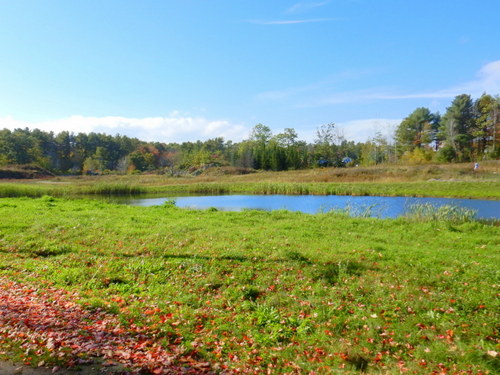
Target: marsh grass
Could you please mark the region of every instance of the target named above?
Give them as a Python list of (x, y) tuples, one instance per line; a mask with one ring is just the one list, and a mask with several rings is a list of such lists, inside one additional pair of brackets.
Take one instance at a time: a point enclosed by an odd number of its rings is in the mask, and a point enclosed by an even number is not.
[(88, 185), (80, 185), (77, 180), (72, 184), (60, 184), (54, 183), (41, 184), (31, 183), (0, 183), (0, 197), (40, 197), (47, 195), (61, 197), (66, 196), (99, 195), (138, 195), (146, 193), (147, 189), (138, 185), (126, 183), (112, 183), (100, 182)]
[(146, 174), (142, 175), (100, 176), (91, 176), (79, 177), (81, 181), (105, 180), (114, 181), (118, 179), (123, 182), (133, 183), (138, 181), (139, 185), (154, 186), (173, 184), (210, 183), (216, 182), (233, 183), (319, 183), (388, 182), (395, 183), (427, 181), (431, 180), (450, 181), (498, 181), (500, 172), (500, 161), (481, 161), (479, 170), (474, 172), (473, 163), (451, 164), (426, 164), (420, 165), (384, 164), (366, 167), (340, 168), (319, 168), (276, 172), (268, 171), (259, 171), (255, 173), (240, 175), (225, 175), (215, 174), (209, 169), (203, 174), (195, 177), (188, 175), (177, 177), (171, 177), (164, 175)]
[(96, 195), (119, 195), (153, 193), (177, 194), (182, 193), (215, 194), (240, 193), (300, 195), (304, 194), (327, 195), (342, 195), (421, 196), (500, 199), (500, 161), (488, 161), (482, 163), (478, 172), (474, 172), (471, 164), (386, 165), (352, 168), (325, 168), (280, 172), (263, 172), (241, 175), (214, 175), (210, 174), (197, 176), (171, 177), (165, 175), (145, 174), (138, 175), (60, 176), (52, 179), (17, 182), (10, 180), (0, 183), (0, 197), (17, 197), (24, 196), (39, 197), (47, 194), (55, 196)]
[(96, 184), (82, 187), (77, 189), (76, 193), (83, 195), (135, 195), (144, 194), (147, 192), (146, 188), (136, 185), (125, 183), (98, 183)]
[(32, 184), (18, 183), (0, 183), (0, 197), (39, 197), (50, 194), (52, 195), (56, 195), (55, 190), (44, 186), (40, 186)]
[(354, 183), (304, 183), (272, 182), (228, 182), (198, 183), (194, 183), (144, 187), (150, 193), (183, 194), (181, 193), (214, 195), (221, 194), (239, 194), (244, 193), (248, 194), (281, 195), (333, 195), (356, 196), (382, 196), (443, 197), (480, 198), (489, 199), (500, 198), (500, 184), (495, 182), (434, 181), (426, 182), (387, 183), (383, 182), (369, 183), (364, 182)]
[(422, 204), (413, 204), (406, 208), (405, 217), (413, 221), (420, 221), (424, 222), (433, 221), (439, 221), (451, 223), (462, 223), (477, 220), (477, 210), (467, 208), (453, 205), (447, 205), (437, 206), (430, 203), (426, 203)]

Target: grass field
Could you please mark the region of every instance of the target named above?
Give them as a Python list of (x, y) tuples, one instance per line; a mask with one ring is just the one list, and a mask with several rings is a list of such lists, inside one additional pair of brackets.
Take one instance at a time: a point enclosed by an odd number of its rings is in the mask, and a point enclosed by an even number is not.
[[(103, 309), (116, 315), (124, 327), (141, 327), (164, 346), (209, 363), (214, 371), (240, 371), (250, 373), (401, 373), (435, 373), (494, 374), (500, 366), (498, 352), (500, 307), (498, 301), (499, 269), (499, 227), (492, 222), (433, 220), (423, 217), (388, 219), (351, 218), (339, 213), (311, 215), (281, 211), (268, 212), (256, 211), (233, 212), (181, 210), (170, 204), (150, 208), (115, 205), (89, 200), (45, 197), (37, 198), (4, 198), (0, 200), (0, 275), (28, 284), (61, 288), (80, 293), (82, 305), (88, 309)], [(465, 192), (476, 186), (464, 180), (460, 188)], [(488, 177), (483, 182), (493, 190), (497, 183)], [(404, 190), (420, 181), (399, 182)], [(139, 186), (164, 186), (156, 182), (148, 184), (141, 182)], [(29, 354), (19, 352), (20, 359)], [(263, 185), (267, 181), (252, 181)]]

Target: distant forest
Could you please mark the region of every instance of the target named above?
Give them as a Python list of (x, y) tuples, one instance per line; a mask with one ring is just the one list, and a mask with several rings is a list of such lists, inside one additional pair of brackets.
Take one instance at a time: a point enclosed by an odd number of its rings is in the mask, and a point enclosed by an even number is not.
[(371, 165), (389, 162), (423, 163), (428, 162), (465, 162), (500, 158), (500, 97), (486, 94), (474, 101), (470, 95), (464, 94), (455, 97), (445, 114), (433, 113), (427, 108), (421, 107), (416, 109), (404, 119), (396, 129), (393, 140), (378, 134), (362, 144), (347, 140), (332, 122), (318, 127), (313, 144), (301, 141), (293, 128), (287, 128), (281, 133), (274, 135), (268, 126), (260, 124), (255, 125), (248, 139), (235, 143), (219, 138), (204, 141), (176, 143), (147, 142), (125, 136), (94, 133), (70, 133), (66, 131), (56, 134), (35, 129), (0, 130), (0, 166), (11, 165), (36, 164), (58, 174), (97, 173), (159, 171), (173, 175), (188, 170), (193, 171), (208, 166), (230, 166), (275, 171), (327, 166)]

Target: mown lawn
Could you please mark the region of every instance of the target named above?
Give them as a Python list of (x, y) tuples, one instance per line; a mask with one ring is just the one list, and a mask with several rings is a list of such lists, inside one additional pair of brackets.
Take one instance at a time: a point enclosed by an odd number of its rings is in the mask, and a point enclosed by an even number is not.
[(38, 199), (6, 198), (0, 199), (0, 273), (14, 280), (44, 284), (79, 292), (83, 297), (83, 305), (90, 309), (101, 308), (116, 314), (123, 324), (144, 326), (157, 341), (209, 362), (214, 370), (230, 369), (249, 372), (296, 373), (368, 372), (373, 373), (494, 373), (500, 367), (498, 325), (500, 307), (498, 301), (499, 271), (499, 227), (491, 223), (472, 222), (418, 221), (407, 219), (384, 219), (350, 218), (338, 213), (311, 215), (281, 211), (268, 212), (258, 211), (232, 212), (183, 210), (170, 205), (147, 208), (115, 205), (94, 201), (43, 197)]

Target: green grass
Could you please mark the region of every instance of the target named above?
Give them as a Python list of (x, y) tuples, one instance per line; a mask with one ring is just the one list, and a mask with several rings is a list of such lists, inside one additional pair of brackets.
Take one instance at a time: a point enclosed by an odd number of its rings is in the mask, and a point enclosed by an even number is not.
[(149, 208), (114, 205), (96, 201), (43, 197), (38, 199), (6, 198), (0, 200), (0, 272), (12, 278), (42, 285), (46, 283), (80, 292), (88, 308), (104, 308), (118, 315), (123, 322), (147, 326), (158, 340), (193, 352), (219, 369), (224, 368), (277, 373), (293, 372), (342, 373), (398, 373), (401, 366), (417, 373), (430, 373), (447, 368), (447, 372), (495, 373), (499, 359), (490, 355), (498, 343), (499, 304), (497, 299), (499, 274), (499, 227), (491, 223), (409, 218), (389, 219), (351, 218), (337, 212), (313, 215), (283, 211), (256, 211), (234, 212), (181, 210), (170, 204)]

